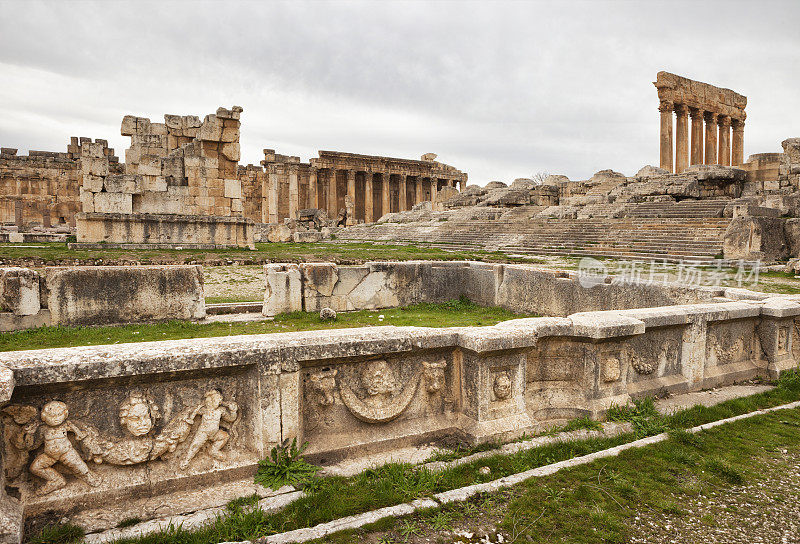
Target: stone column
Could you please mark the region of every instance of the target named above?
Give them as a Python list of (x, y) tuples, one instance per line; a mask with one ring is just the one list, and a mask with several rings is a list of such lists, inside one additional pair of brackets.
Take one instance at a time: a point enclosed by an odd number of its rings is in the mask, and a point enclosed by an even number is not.
[(400, 174), (399, 193), (399, 211), (408, 211), (407, 202), (407, 180), (408, 176), (404, 174)]
[(357, 221), (355, 215), (356, 189), (356, 172), (352, 170), (346, 170), (347, 180), (347, 195), (351, 200), (351, 206), (347, 210), (348, 215), (347, 218), (347, 225), (349, 226), (357, 224)]
[(365, 222), (370, 223), (374, 221), (373, 196), (373, 173), (368, 170), (365, 174), (365, 197), (364, 195)]
[(415, 187), (415, 205), (421, 203), (424, 199), (423, 182), (423, 178), (420, 176), (416, 176)]
[(329, 218), (336, 219), (338, 212), (338, 203), (336, 173), (336, 169), (329, 169), (328, 184), (328, 208)]
[(731, 120), (729, 116), (720, 116), (719, 123), (719, 136), (718, 143), (719, 147), (718, 160), (719, 164), (729, 166), (731, 157), (730, 148), (730, 138)]
[(266, 173), (262, 179), (261, 186), (262, 184), (261, 203), (261, 223), (269, 223), (270, 193), (271, 189), (269, 173), (269, 167), (266, 167)]
[(289, 166), (289, 190), (288, 215), (290, 219), (297, 219), (297, 214), (299, 207), (299, 193), (298, 172), (299, 168), (296, 166)]
[(436, 202), (436, 196), (438, 189), (438, 178), (432, 177), (430, 178), (431, 196), (431, 202), (434, 203)]
[(466, 180), (460, 180), (458, 181), (459, 187), (459, 191), (462, 192), (465, 190), (466, 186)]
[(308, 193), (308, 208), (318, 208), (317, 185), (317, 172), (316, 168), (312, 168), (309, 170)]
[(744, 164), (743, 155), (743, 138), (744, 126), (745, 124), (743, 120), (734, 120), (732, 125), (733, 129), (732, 152), (732, 157), (731, 164), (734, 166), (739, 166)]
[(673, 153), (673, 118), (674, 104), (670, 101), (662, 101), (659, 106), (659, 110), (661, 114), (660, 129), (660, 167), (670, 172), (674, 172)]
[(380, 174), (381, 178), (382, 198), (382, 214), (385, 215), (391, 211), (391, 207), (390, 180), (391, 174), (387, 171), (385, 171)]
[(691, 124), (691, 150), (690, 165), (698, 165), (703, 164), (703, 111), (695, 108), (690, 108)]
[(269, 188), (269, 223), (278, 223), (279, 220), (278, 215), (278, 174), (274, 165), (270, 165), (268, 168)]
[(676, 118), (676, 173), (682, 173), (689, 165), (689, 150), (688, 127), (688, 107), (682, 103), (675, 106)]
[(704, 164), (709, 165), (717, 164), (717, 114), (712, 112), (706, 112), (704, 116), (705, 122), (705, 157)]

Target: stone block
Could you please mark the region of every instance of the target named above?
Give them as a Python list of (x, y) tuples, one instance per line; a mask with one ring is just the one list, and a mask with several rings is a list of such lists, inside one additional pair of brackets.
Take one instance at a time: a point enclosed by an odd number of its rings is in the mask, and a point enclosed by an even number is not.
[(94, 212), (94, 193), (85, 189), (81, 186), (79, 200), (80, 198), (81, 208), (83, 212)]
[(266, 282), (265, 298), (262, 313), (266, 316), (272, 316), (282, 313), (302, 310), (302, 289), (300, 267), (296, 264), (269, 264), (265, 266)]
[(112, 193), (104, 192), (104, 193), (94, 193), (94, 211), (100, 213), (111, 213), (132, 214), (132, 195), (123, 193)]
[(228, 198), (233, 198), (238, 199), (242, 198), (242, 185), (240, 180), (234, 179), (225, 179), (224, 182), (224, 196)]
[(83, 175), (82, 186), (84, 190), (93, 192), (98, 193), (103, 190), (104, 182), (104, 177), (95, 176), (90, 174)]
[(267, 241), (272, 243), (283, 242), (292, 242), (292, 230), (284, 224), (274, 224), (269, 226), (267, 234)]
[(14, 268), (0, 268), (0, 311), (7, 312), (12, 312), (16, 315), (36, 315), (40, 309), (40, 275), (32, 269), (12, 267)]
[(64, 269), (51, 269), (47, 271), (48, 304), (54, 325), (79, 325), (121, 323), (174, 319), (199, 319), (205, 317), (205, 308), (202, 285), (202, 269), (198, 266), (144, 266), (138, 267), (101, 266)]
[(137, 172), (141, 175), (152, 176), (161, 176), (162, 172), (161, 161), (160, 157), (152, 155), (143, 155), (140, 159)]
[(240, 132), (239, 123), (234, 121), (226, 121), (225, 125), (222, 130), (221, 139), (222, 142), (238, 142)]
[(217, 142), (221, 140), (223, 127), (222, 120), (215, 115), (211, 114), (206, 116), (199, 131), (197, 138), (202, 141), (208, 141)]
[(123, 175), (112, 175), (105, 178), (104, 185), (106, 192), (115, 193), (140, 194), (142, 191), (142, 177), (128, 174)]
[(224, 157), (233, 162), (238, 162), (240, 159), (240, 145), (237, 140), (237, 142), (225, 143), (221, 146), (220, 152)]
[(142, 182), (142, 188), (143, 192), (165, 192), (167, 189), (167, 184), (166, 180), (163, 176), (157, 175), (147, 175), (141, 176)]

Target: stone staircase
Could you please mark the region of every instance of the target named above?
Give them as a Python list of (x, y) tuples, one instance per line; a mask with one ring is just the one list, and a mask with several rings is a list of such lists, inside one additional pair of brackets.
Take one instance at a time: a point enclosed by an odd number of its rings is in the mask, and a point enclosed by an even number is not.
[(423, 222), (398, 224), (387, 223), (351, 227), (337, 232), (337, 240), (365, 240), (410, 243), (451, 249), (501, 251), (514, 254), (592, 256), (629, 259), (707, 262), (719, 257), (723, 248), (723, 235), (731, 219), (720, 217), (728, 201), (668, 202), (631, 205), (622, 218), (559, 219), (555, 218), (508, 219), (525, 215), (520, 211), (500, 219), (486, 220)]

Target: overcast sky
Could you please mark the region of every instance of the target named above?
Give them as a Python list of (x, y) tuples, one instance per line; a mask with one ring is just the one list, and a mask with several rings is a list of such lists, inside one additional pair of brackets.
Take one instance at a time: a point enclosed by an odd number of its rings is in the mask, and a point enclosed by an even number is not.
[(779, 151), (782, 139), (800, 136), (800, 1), (707, 2), (601, 1), (567, 2), (197, 2), (23, 2), (0, 0), (0, 146), (65, 152), (70, 135), (106, 138), (122, 158), (130, 139), (120, 136), (121, 116), (132, 113), (163, 123), (163, 113), (206, 115), (220, 106), (242, 105), (242, 164), (260, 162), (263, 147), (309, 159), (320, 149), (413, 158), (428, 152), (469, 173), (471, 183), (508, 182), (543, 170), (581, 180), (606, 167), (631, 175), (645, 164), (658, 164), (658, 100), (652, 83), (661, 69), (738, 91), (748, 97), (745, 154)]

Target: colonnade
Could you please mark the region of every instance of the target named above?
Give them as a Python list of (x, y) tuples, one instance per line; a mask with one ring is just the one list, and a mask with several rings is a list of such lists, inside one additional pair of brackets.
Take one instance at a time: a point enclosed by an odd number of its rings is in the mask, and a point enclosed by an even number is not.
[[(438, 191), (445, 187), (463, 188), (466, 182), (458, 179), (411, 175), (401, 173), (362, 171), (347, 169), (324, 168), (311, 170), (309, 177), (308, 207), (323, 209), (332, 217), (336, 217), (341, 209), (348, 209), (348, 224), (354, 224), (358, 221), (373, 222), (386, 213), (408, 211), (416, 204), (429, 200), (435, 203)], [(296, 211), (290, 198), (289, 214), (291, 218)], [(292, 179), (290, 176), (290, 195), (293, 192), (291, 188)]]
[[(659, 106), (661, 116), (660, 129), (660, 167), (674, 173), (681, 173), (691, 165), (716, 165), (737, 166), (743, 164), (744, 119), (701, 109), (662, 99)], [(691, 119), (691, 140), (690, 138), (689, 119)], [(675, 126), (673, 130), (673, 117), (675, 117)]]

